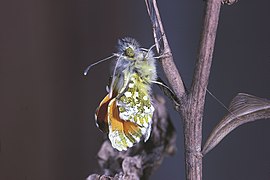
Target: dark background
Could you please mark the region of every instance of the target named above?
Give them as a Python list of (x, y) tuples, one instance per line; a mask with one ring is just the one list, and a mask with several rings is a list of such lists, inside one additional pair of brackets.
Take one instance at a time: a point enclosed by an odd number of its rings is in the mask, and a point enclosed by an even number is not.
[[(143, 0), (100, 0), (96, 1), (86, 0), (2, 0), (0, 8), (0, 180), (77, 180), (84, 179), (91, 173), (99, 172), (96, 156), (104, 137), (102, 133), (95, 127), (94, 114), (96, 107), (106, 93), (105, 86), (108, 81), (110, 63), (103, 63), (92, 69), (87, 77), (83, 76), (83, 71), (87, 65), (110, 55), (114, 52), (117, 39), (122, 37), (129, 36), (136, 38), (144, 47), (150, 47), (153, 43), (151, 27)], [(245, 92), (261, 97), (270, 98), (269, 72), (270, 62), (270, 0), (240, 0), (236, 5), (222, 7), (209, 87), (210, 91), (226, 105), (238, 92)], [(235, 130), (204, 158), (203, 165), (203, 175), (205, 180), (243, 180), (270, 180), (270, 121), (262, 120), (247, 124)], [(159, 4), (162, 17), (175, 60), (187, 87), (190, 85), (198, 46), (204, 1), (186, 0), (180, 1), (174, 0), (160, 1)], [(184, 179), (184, 163), (182, 123), (168, 101), (170, 114), (177, 131), (178, 137), (177, 143), (178, 149), (176, 156), (166, 158), (161, 167), (153, 174), (152, 179)], [(218, 102), (208, 95), (206, 104), (203, 130), (204, 142), (214, 126), (227, 112)], [(156, 93), (161, 93), (157, 88)]]

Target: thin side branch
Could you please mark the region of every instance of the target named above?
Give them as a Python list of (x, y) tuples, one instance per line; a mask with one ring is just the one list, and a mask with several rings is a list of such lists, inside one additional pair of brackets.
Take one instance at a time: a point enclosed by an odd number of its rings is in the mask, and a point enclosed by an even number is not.
[[(186, 94), (184, 84), (176, 66), (174, 62), (170, 47), (163, 27), (156, 0), (145, 0), (145, 1), (147, 8), (148, 13), (152, 22), (154, 38), (155, 38), (156, 47), (158, 52), (162, 52), (163, 55), (161, 63), (165, 74), (171, 87), (179, 101), (184, 99), (184, 98)], [(162, 45), (160, 41), (161, 41), (162, 39)]]

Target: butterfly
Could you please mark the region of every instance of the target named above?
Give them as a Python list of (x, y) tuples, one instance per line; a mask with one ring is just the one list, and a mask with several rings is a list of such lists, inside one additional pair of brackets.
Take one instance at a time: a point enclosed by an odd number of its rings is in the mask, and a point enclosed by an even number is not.
[[(107, 133), (113, 148), (117, 149), (119, 151), (126, 150), (136, 144), (142, 139), (146, 142), (150, 138), (152, 120), (153, 114), (155, 109), (152, 102), (151, 91), (151, 84), (157, 79), (157, 75), (154, 54), (151, 49), (141, 48), (139, 44), (135, 39), (128, 37), (118, 40), (118, 52), (114, 54), (110, 57), (103, 60), (106, 60), (112, 57), (116, 57), (116, 61), (109, 86), (108, 93), (101, 102), (98, 107), (95, 114), (96, 123), (100, 130)], [(86, 73), (89, 69), (89, 66), (86, 70)]]

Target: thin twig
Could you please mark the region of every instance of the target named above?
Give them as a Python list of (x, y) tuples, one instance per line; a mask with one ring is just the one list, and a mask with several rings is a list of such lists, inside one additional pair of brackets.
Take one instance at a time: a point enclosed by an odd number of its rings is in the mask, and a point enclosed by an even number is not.
[[(156, 0), (145, 0), (145, 1), (147, 8), (148, 13), (152, 22), (153, 30), (157, 51), (163, 53), (163, 56), (161, 61), (162, 67), (170, 85), (173, 91), (175, 92), (176, 96), (180, 102), (183, 102), (183, 100), (186, 94), (184, 84), (174, 62), (170, 47), (163, 27)], [(163, 43), (161, 48), (160, 43), (159, 39), (163, 39), (162, 40)]]

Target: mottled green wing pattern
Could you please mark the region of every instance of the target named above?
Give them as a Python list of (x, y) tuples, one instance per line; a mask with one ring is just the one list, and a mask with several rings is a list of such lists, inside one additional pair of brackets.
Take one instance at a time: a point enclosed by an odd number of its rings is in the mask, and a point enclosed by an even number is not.
[(149, 94), (150, 89), (150, 85), (144, 82), (143, 81), (138, 75), (139, 74), (134, 73), (131, 77), (127, 88), (122, 95), (118, 98), (117, 103), (117, 104), (119, 111), (119, 115), (121, 119), (132, 122), (136, 124), (140, 127), (143, 137), (144, 135), (145, 141), (149, 138), (149, 137), (151, 129), (151, 123), (154, 110), (154, 108), (151, 101), (150, 92)]
[(142, 135), (142, 130), (139, 126), (132, 122), (123, 120), (119, 117), (119, 111), (116, 104), (116, 100), (114, 97), (110, 102), (108, 106), (108, 110), (107, 115), (109, 131), (109, 138), (113, 147), (120, 151), (125, 150), (127, 150), (127, 148), (132, 147), (135, 143), (139, 142), (143, 134)]

